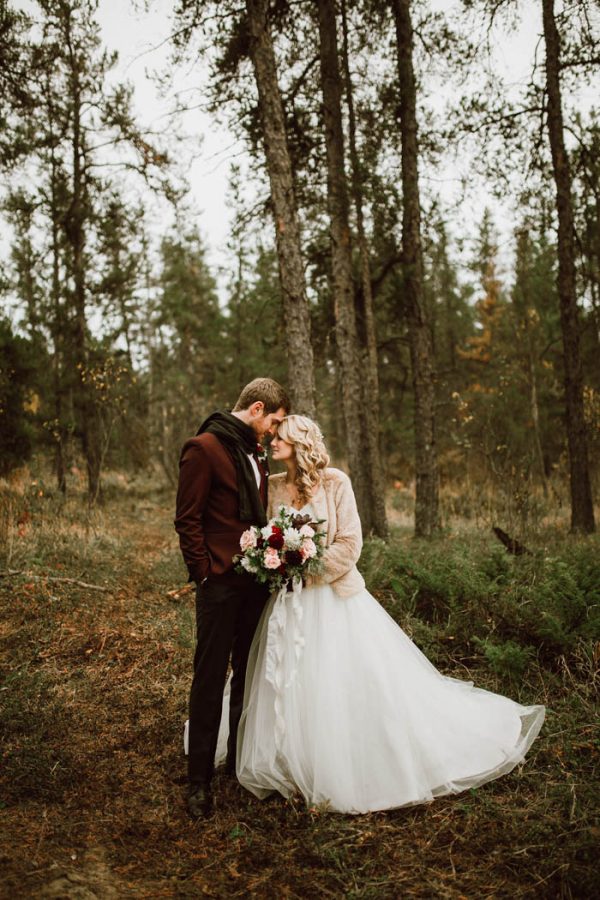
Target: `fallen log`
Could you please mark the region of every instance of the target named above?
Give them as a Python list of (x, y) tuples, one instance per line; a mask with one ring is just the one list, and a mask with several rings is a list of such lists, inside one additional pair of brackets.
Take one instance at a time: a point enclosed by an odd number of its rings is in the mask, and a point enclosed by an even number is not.
[(496, 536), (504, 545), (507, 551), (508, 552), (514, 555), (531, 555), (531, 551), (517, 540), (510, 537), (507, 533), (497, 526), (493, 526), (492, 529)]
[(173, 601), (178, 601), (182, 596), (191, 592), (195, 590), (195, 583), (189, 582), (183, 586), (179, 588), (167, 591), (167, 596)]

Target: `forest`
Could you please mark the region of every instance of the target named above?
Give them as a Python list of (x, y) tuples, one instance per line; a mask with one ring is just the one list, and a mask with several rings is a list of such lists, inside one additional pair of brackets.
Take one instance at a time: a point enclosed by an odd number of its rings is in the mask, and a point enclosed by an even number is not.
[[(600, 545), (596, 530), (600, 482), (600, 13), (594, 0), (181, 0), (169, 5), (162, 42), (168, 45), (168, 67), (151, 75), (173, 106), (163, 128), (147, 127), (137, 112), (134, 84), (116, 77), (117, 55), (102, 39), (101, 20), (117, 0), (0, 1), (0, 664), (1, 770), (0, 873), (10, 895), (33, 897), (593, 897), (598, 893), (598, 686), (600, 682)], [(351, 474), (365, 539), (360, 565), (369, 589), (441, 671), (549, 710), (545, 727), (525, 767), (504, 780), (424, 807), (351, 818), (281, 800), (257, 801), (225, 782), (215, 821), (195, 826), (185, 818), (180, 733), (186, 710), (194, 643), (193, 601), (172, 524), (180, 447), (211, 411), (233, 406), (242, 387), (256, 376), (273, 376), (289, 390), (294, 411), (317, 417), (335, 464)], [(192, 198), (184, 149), (196, 105), (226, 127), (244, 153), (229, 164), (231, 229), (216, 265)], [(537, 26), (527, 35), (528, 77), (504, 75), (497, 54), (533, 17)], [(176, 91), (177, 72), (198, 73), (193, 92)], [(144, 17), (152, 0), (126, 0)]]

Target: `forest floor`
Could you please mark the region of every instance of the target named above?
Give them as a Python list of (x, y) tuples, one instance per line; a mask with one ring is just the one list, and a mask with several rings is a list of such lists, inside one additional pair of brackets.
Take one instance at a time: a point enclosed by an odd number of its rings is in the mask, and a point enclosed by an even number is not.
[[(534, 659), (518, 680), (497, 675), (477, 653), (466, 654), (446, 639), (435, 663), (444, 671), (530, 703), (548, 703), (548, 719), (523, 768), (482, 788), (419, 807), (359, 816), (336, 815), (276, 796), (260, 803), (234, 780), (216, 775), (216, 814), (207, 822), (192, 823), (185, 811), (185, 763), (181, 747), (194, 643), (194, 594), (184, 591), (185, 576), (173, 527), (173, 494), (113, 476), (104, 507), (89, 515), (79, 495), (61, 506), (40, 480), (5, 494), (0, 519), (4, 544), (0, 564), (0, 643), (2, 735), (0, 781), (0, 896), (15, 898), (175, 898), (218, 897), (295, 898), (414, 898), (592, 897), (600, 895), (598, 797), (598, 738), (592, 661), (579, 643), (580, 667), (563, 655), (559, 664), (544, 667)], [(429, 554), (402, 529), (392, 539), (405, 555)], [(473, 527), (470, 539), (487, 560), (496, 552), (493, 536), (482, 535)], [(452, 558), (458, 545), (447, 536), (438, 542), (435, 556)], [(584, 539), (586, 552), (599, 556), (598, 538)]]

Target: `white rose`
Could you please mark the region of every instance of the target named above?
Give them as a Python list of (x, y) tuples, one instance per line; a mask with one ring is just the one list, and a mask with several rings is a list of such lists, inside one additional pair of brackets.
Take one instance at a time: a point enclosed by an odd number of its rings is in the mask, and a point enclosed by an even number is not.
[(306, 524), (300, 528), (300, 534), (304, 537), (313, 538), (315, 533), (313, 529), (310, 525)]

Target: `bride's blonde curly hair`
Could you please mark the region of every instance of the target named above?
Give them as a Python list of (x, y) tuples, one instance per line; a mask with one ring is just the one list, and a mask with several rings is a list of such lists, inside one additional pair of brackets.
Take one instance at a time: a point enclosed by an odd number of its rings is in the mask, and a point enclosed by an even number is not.
[(294, 447), (297, 466), (295, 483), (300, 499), (305, 502), (309, 500), (315, 488), (321, 483), (324, 472), (330, 461), (321, 431), (317, 423), (305, 416), (299, 415), (289, 415), (283, 419), (277, 430), (277, 436)]

